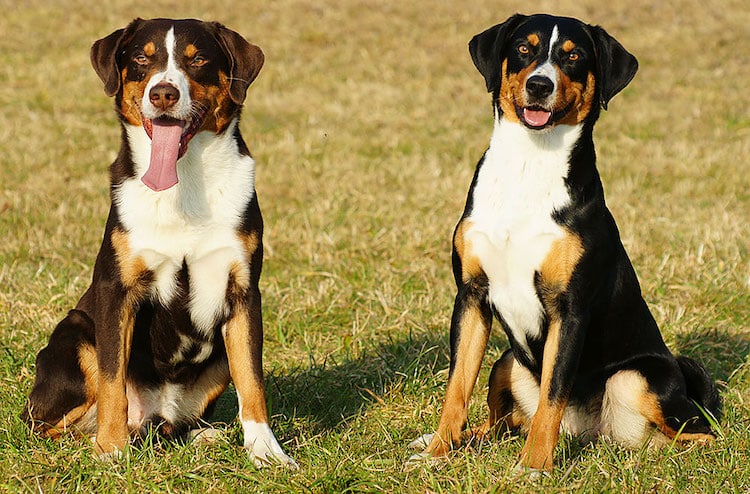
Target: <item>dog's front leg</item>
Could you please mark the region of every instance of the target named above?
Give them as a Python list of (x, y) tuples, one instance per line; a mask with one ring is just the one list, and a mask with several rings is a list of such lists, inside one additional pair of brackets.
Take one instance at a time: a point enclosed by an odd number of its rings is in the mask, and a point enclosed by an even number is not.
[(559, 439), (560, 427), (577, 369), (580, 351), (583, 340), (583, 323), (579, 317), (568, 316), (564, 321), (554, 316), (550, 323), (544, 347), (538, 407), (532, 419), (527, 439), (521, 453), (520, 467), (533, 470), (550, 470), (553, 466), (554, 451)]
[(94, 271), (92, 286), (80, 303), (94, 312), (98, 371), (97, 400), (97, 432), (95, 442), (96, 453), (102, 456), (115, 455), (123, 451), (128, 441), (129, 433), (127, 422), (128, 406), (126, 391), (126, 380), (136, 315), (139, 305), (145, 297), (153, 281), (153, 274), (142, 257), (132, 255), (127, 236), (120, 228), (114, 228), (109, 235), (109, 240), (104, 242), (98, 256)]
[(438, 427), (429, 444), (422, 454), (424, 456), (445, 456), (451, 448), (460, 444), (463, 429), (467, 423), (469, 402), (475, 385), (485, 351), (491, 328), (491, 312), (486, 294), (486, 283), (472, 278), (465, 283), (461, 283), (456, 297), (451, 324), (451, 361), (446, 394)]
[(128, 302), (129, 296), (116, 297), (111, 293), (106, 295), (112, 303), (106, 304), (108, 310), (117, 317), (100, 317), (96, 327), (97, 335), (98, 386), (97, 397), (97, 431), (95, 443), (96, 453), (101, 456), (116, 455), (123, 451), (128, 441), (129, 433), (127, 423), (128, 404), (126, 396), (126, 379), (135, 319), (135, 306)]
[(266, 404), (262, 365), (263, 334), (260, 293), (256, 287), (249, 287), (247, 297), (234, 299), (230, 317), (224, 327), (224, 338), (231, 375), (237, 392), (239, 407), (239, 415), (244, 435), (244, 446), (257, 467), (261, 467), (271, 463), (279, 463), (292, 468), (298, 468), (296, 462), (284, 453), (269, 425), (269, 420)]

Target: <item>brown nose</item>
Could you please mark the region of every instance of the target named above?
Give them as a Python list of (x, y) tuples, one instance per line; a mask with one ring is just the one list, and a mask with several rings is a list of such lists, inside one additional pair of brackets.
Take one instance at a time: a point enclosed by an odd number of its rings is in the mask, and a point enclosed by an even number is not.
[(155, 106), (163, 111), (167, 110), (176, 104), (180, 97), (180, 93), (173, 85), (166, 83), (159, 83), (150, 90), (149, 95), (150, 102)]

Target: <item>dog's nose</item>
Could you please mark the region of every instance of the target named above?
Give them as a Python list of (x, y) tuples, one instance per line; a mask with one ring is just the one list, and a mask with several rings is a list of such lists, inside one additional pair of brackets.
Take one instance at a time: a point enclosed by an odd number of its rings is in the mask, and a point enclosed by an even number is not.
[(152, 88), (149, 93), (149, 98), (151, 103), (158, 108), (164, 111), (175, 105), (180, 98), (180, 94), (177, 88), (170, 84), (166, 83), (159, 83)]
[(552, 80), (544, 76), (535, 75), (529, 78), (526, 83), (526, 89), (529, 96), (534, 99), (540, 100), (548, 97), (554, 91), (554, 84)]

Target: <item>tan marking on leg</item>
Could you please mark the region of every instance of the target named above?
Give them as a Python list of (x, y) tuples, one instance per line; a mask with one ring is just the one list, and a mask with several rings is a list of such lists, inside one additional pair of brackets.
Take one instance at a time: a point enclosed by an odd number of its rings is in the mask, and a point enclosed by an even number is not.
[(544, 348), (540, 388), (539, 405), (532, 419), (529, 433), (521, 454), (521, 464), (525, 467), (542, 470), (550, 470), (553, 466), (554, 450), (559, 439), (559, 431), (567, 401), (550, 400), (550, 391), (553, 372), (559, 349), (561, 325), (560, 319), (555, 319), (550, 324)]
[(446, 394), (438, 427), (433, 439), (424, 452), (436, 456), (445, 456), (452, 447), (459, 445), (464, 427), (467, 421), (469, 404), (483, 358), (489, 334), (489, 330), (478, 307), (468, 306), (462, 316), (460, 338), (456, 355), (456, 363), (448, 382)]
[(713, 435), (702, 433), (684, 433), (674, 429), (667, 424), (660, 404), (656, 395), (647, 390), (647, 383), (642, 377), (644, 384), (644, 392), (638, 397), (639, 409), (645, 418), (670, 440), (681, 442), (696, 442), (706, 444), (716, 440)]
[(109, 454), (124, 448), (128, 442), (126, 379), (137, 308), (147, 294), (151, 281), (151, 274), (142, 258), (133, 256), (126, 233), (118, 228), (114, 228), (111, 234), (111, 241), (120, 273), (120, 280), (125, 290), (125, 296), (120, 305), (117, 329), (120, 334), (116, 371), (114, 376), (108, 376), (101, 372), (98, 373), (98, 397), (96, 450), (100, 454)]
[(229, 364), (230, 373), (237, 392), (241, 412), (240, 420), (262, 423), (268, 423), (262, 367), (262, 327), (251, 327), (247, 309), (243, 304), (238, 304), (231, 319), (226, 323), (225, 342)]
[[(514, 388), (518, 386), (518, 373), (513, 370), (520, 365), (511, 354), (504, 361), (500, 360), (496, 363), (491, 374), (487, 399), (489, 414), (487, 421), (476, 431), (475, 436), (480, 438), (486, 435), (496, 435), (515, 430), (525, 425), (529, 418), (523, 412), (517, 401)], [(507, 404), (502, 401), (509, 393), (512, 398), (511, 408), (507, 410)]]
[(135, 317), (134, 307), (127, 303), (122, 306), (119, 322), (120, 340), (121, 345), (118, 354), (117, 370), (114, 377), (109, 377), (100, 372), (98, 376), (98, 400), (96, 450), (98, 454), (108, 454), (123, 451), (128, 442), (129, 432), (127, 422), (128, 403), (126, 393), (126, 377), (131, 348)]

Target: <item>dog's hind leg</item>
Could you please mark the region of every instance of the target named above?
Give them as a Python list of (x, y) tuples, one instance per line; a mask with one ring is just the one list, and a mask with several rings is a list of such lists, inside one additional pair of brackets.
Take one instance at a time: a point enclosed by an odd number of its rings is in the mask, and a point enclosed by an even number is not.
[(56, 437), (68, 431), (91, 435), (95, 430), (93, 421), (83, 420), (88, 414), (95, 413), (97, 372), (94, 330), (94, 324), (85, 312), (78, 310), (71, 310), (67, 316), (58, 324), (50, 337), (48, 345), (39, 352), (36, 359), (36, 378), (25, 409), (22, 413), (22, 417), (32, 429), (49, 437)]
[(522, 366), (515, 360), (512, 350), (507, 350), (495, 363), (490, 374), (487, 401), (489, 409), (488, 420), (473, 433), (478, 439), (490, 434), (500, 434), (506, 432), (514, 432), (523, 427), (528, 427), (528, 423), (538, 405), (539, 397), (539, 385), (529, 371)]
[[(673, 441), (693, 441), (701, 443), (710, 442), (715, 438), (710, 423), (696, 404), (689, 396), (685, 378), (676, 360), (670, 356), (647, 356), (628, 363), (627, 367), (615, 373), (607, 380), (602, 406), (601, 433), (626, 447), (637, 448), (648, 442), (654, 446), (661, 446)], [(702, 405), (708, 412), (718, 414), (718, 410), (714, 410)]]

